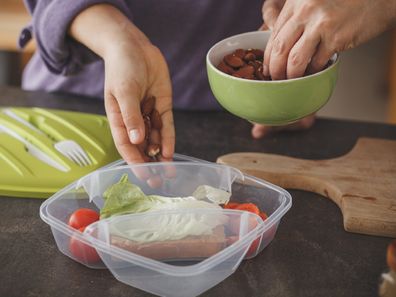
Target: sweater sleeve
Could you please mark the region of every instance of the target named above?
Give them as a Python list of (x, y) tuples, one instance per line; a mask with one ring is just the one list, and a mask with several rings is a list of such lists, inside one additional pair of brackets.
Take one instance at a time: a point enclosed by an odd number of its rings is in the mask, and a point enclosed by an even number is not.
[[(97, 55), (85, 46), (71, 38), (67, 33), (71, 22), (80, 12), (92, 5), (106, 3), (114, 6), (122, 12), (130, 19), (132, 19), (131, 13), (124, 0), (60, 0), (25, 0), (26, 6), (32, 15), (32, 21), (31, 25), (23, 30), (20, 37), (20, 46), (23, 47), (26, 42), (27, 30), (31, 29), (36, 42), (39, 53), (49, 71), (55, 74), (64, 75), (69, 75), (74, 74), (80, 71), (84, 65), (100, 59)], [(99, 34), (101, 28), (97, 28)]]

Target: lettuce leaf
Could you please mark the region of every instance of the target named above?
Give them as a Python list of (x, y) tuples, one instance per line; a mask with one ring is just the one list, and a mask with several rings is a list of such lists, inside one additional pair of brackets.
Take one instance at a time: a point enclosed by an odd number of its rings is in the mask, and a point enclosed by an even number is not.
[(153, 201), (143, 193), (143, 191), (137, 186), (129, 182), (127, 173), (121, 177), (119, 182), (111, 186), (104, 192), (103, 197), (105, 201), (104, 205), (100, 212), (100, 217), (101, 219), (109, 217), (113, 215), (118, 215), (130, 213), (134, 213), (143, 212), (149, 210), (152, 206)]
[[(100, 218), (102, 219), (117, 215), (133, 213), (138, 213), (153, 210), (187, 208), (221, 208), (217, 204), (228, 202), (230, 195), (228, 192), (205, 185), (199, 186), (192, 196), (184, 197), (167, 197), (156, 195), (145, 195), (143, 191), (137, 186), (129, 182), (127, 174), (124, 174), (119, 181), (111, 186), (104, 192), (103, 197), (105, 201), (104, 205), (100, 212)], [(206, 199), (209, 201), (202, 201)]]

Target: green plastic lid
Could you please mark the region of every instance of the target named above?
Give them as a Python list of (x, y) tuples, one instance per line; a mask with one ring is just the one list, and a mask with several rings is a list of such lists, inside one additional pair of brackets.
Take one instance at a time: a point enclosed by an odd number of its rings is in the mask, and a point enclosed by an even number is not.
[(0, 196), (24, 197), (29, 198), (46, 198), (77, 179), (120, 158), (113, 141), (109, 125), (106, 116), (75, 112), (34, 108), (10, 108), (0, 108)]

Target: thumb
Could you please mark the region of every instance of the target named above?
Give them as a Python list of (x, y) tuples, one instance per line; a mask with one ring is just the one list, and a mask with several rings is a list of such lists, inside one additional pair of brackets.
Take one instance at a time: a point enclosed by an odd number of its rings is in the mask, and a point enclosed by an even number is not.
[(279, 15), (284, 4), (284, 0), (266, 0), (263, 5), (262, 10), (262, 15), (264, 23), (265, 23), (270, 30), (272, 30)]
[(257, 124), (253, 124), (253, 126), (251, 132), (253, 138), (258, 139), (262, 138), (270, 132), (271, 132), (272, 128), (273, 127)]

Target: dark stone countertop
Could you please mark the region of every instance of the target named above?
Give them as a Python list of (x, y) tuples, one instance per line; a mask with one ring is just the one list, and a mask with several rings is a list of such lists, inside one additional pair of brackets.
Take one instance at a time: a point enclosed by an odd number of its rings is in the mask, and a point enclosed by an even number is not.
[[(385, 255), (387, 245), (391, 239), (344, 232), (341, 212), (333, 202), (316, 194), (292, 190), (293, 206), (282, 220), (275, 238), (271, 244), (254, 259), (242, 262), (237, 272), (201, 296), (311, 296), (368, 297), (377, 296), (380, 274), (386, 270)], [(50, 229), (39, 217), (40, 199), (32, 199), (1, 197), (0, 219), (0, 296), (8, 297), (19, 296), (83, 296), (87, 297), (114, 296), (151, 296), (146, 293), (117, 281), (107, 270), (93, 270), (76, 263), (58, 251)], [(238, 151), (248, 151), (272, 153), (308, 159), (322, 159), (336, 157), (347, 153), (360, 136), (396, 139), (396, 126), (359, 122), (319, 119), (313, 128), (308, 131), (275, 134), (261, 140), (252, 140), (250, 136), (250, 124), (225, 112), (185, 112), (175, 111), (175, 121), (177, 136), (176, 152), (212, 161), (220, 155)], [(50, 94), (39, 92), (24, 92), (14, 88), (0, 87), (0, 106), (35, 106), (104, 114), (103, 102), (94, 99), (58, 94)]]

